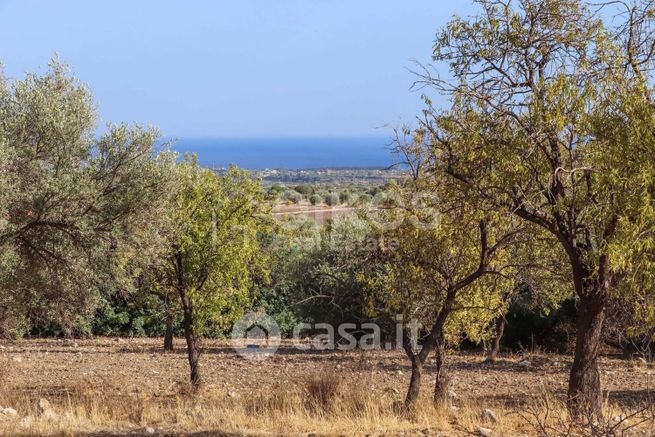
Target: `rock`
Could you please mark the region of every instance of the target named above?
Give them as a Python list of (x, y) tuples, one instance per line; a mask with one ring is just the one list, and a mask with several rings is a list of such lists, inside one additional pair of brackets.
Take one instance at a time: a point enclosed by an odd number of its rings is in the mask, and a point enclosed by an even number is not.
[(4, 419), (5, 418), (15, 418), (19, 415), (18, 414), (16, 410), (12, 408), (1, 408), (0, 406), (0, 415), (2, 415)]
[(398, 370), (395, 372), (399, 375), (403, 375), (403, 371), (399, 369), (400, 370)]
[(148, 435), (152, 435), (155, 434), (155, 429), (151, 427), (148, 426), (143, 429), (143, 432)]
[(33, 417), (28, 415), (24, 417), (20, 420), (19, 425), (24, 428), (29, 427), (31, 426), (34, 420), (34, 418)]
[(529, 360), (523, 360), (518, 363), (518, 365), (519, 367), (524, 368), (529, 368), (533, 365), (532, 364)]
[(12, 358), (13, 361), (17, 363), (21, 363), (22, 362), (22, 358), (20, 356), (16, 356)]
[(493, 435), (493, 431), (490, 429), (482, 427), (478, 427), (478, 434), (483, 437), (492, 437)]
[(489, 409), (485, 409), (482, 414), (482, 420), (489, 422), (496, 423), (498, 422), (498, 417), (496, 413), (493, 410)]
[(229, 390), (228, 392), (228, 396), (232, 398), (236, 398), (237, 396), (237, 395), (236, 391), (232, 390)]

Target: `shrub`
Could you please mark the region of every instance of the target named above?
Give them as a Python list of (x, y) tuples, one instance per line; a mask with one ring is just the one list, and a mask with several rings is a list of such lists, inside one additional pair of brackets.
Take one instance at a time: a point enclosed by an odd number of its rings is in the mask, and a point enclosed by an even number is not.
[(341, 204), (346, 204), (350, 202), (351, 196), (350, 192), (346, 191), (342, 191), (339, 195), (339, 200)]
[(292, 203), (296, 203), (296, 204), (303, 200), (303, 196), (299, 193), (295, 191), (289, 190), (284, 192), (284, 197), (283, 195), (284, 200), (285, 200)]
[(302, 184), (300, 185), (299, 185), (294, 188), (296, 192), (300, 193), (303, 197), (308, 198), (313, 192), (314, 191), (311, 185), (306, 184)]
[(282, 185), (278, 184), (274, 184), (267, 190), (265, 196), (266, 200), (277, 200), (280, 196), (285, 190), (285, 189)]
[(310, 406), (313, 410), (327, 411), (330, 409), (338, 394), (341, 382), (340, 378), (332, 371), (320, 372), (307, 378), (304, 385), (304, 389)]
[(313, 205), (321, 204), (322, 200), (321, 196), (317, 194), (313, 194), (310, 198), (310, 203)]
[(325, 196), (325, 203), (330, 206), (334, 206), (339, 204), (339, 196), (333, 193), (329, 193), (329, 194)]
[(360, 195), (355, 198), (356, 199), (350, 200), (352, 205), (357, 207), (369, 204), (372, 200), (371, 196), (367, 194), (360, 194)]

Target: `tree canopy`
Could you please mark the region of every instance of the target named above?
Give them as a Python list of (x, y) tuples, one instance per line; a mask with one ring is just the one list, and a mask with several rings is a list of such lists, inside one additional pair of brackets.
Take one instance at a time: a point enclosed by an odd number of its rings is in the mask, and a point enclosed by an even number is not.
[(481, 200), (492, 210), (507, 211), (555, 236), (568, 257), (579, 305), (577, 348), (569, 385), (569, 404), (573, 413), (600, 410), (600, 381), (596, 363), (605, 306), (612, 293), (632, 293), (640, 302), (651, 301), (651, 264), (655, 218), (653, 180), (655, 159), (651, 78), (653, 63), (653, 10), (650, 2), (639, 3), (612, 20), (603, 21), (601, 12), (592, 5), (575, 0), (479, 0), (479, 14), (468, 19), (455, 18), (438, 33), (434, 48), (434, 61), (449, 66), (449, 77), (436, 76), (428, 66), (419, 82), (450, 98), (452, 105), (443, 111), (434, 107), (428, 97), (418, 131), (430, 156), (428, 172), (450, 176), (452, 189)]
[(54, 60), (45, 75), (29, 74), (22, 80), (10, 81), (0, 76), (0, 149), (2, 172), (0, 177), (2, 218), (0, 222), (0, 255), (4, 293), (0, 301), (0, 310), (7, 315), (5, 330), (18, 326), (28, 330), (30, 319), (50, 320), (66, 332), (79, 328), (94, 310), (102, 287), (119, 288), (129, 287), (135, 275), (134, 266), (127, 262), (130, 252), (140, 251), (144, 256), (157, 245), (149, 232), (162, 214), (169, 190), (168, 170), (172, 161), (166, 153), (156, 154), (157, 130), (138, 126), (112, 125), (96, 140), (96, 112), (90, 92), (68, 72), (66, 66)]

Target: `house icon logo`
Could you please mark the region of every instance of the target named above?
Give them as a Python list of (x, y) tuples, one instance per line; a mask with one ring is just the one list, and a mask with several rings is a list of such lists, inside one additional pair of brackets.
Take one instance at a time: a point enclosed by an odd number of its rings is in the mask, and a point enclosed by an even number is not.
[(281, 340), (279, 326), (272, 317), (262, 312), (248, 312), (236, 322), (231, 333), (231, 340), (232, 346), (239, 355), (249, 360), (261, 361), (266, 359), (273, 355), (279, 347)]

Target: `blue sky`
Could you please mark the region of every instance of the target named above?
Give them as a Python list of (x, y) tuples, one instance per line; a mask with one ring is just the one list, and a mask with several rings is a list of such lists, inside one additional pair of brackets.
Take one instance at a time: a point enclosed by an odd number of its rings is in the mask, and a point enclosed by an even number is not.
[(421, 108), (419, 92), (410, 92), (412, 59), (428, 62), (435, 31), (454, 14), (469, 15), (469, 2), (433, 0), (249, 0), (215, 1), (110, 0), (100, 1), (36, 1), (0, 0), (0, 57), (8, 77), (21, 77), (25, 71), (41, 70), (55, 52), (70, 65), (78, 77), (92, 88), (103, 122), (139, 122), (159, 126), (164, 135), (176, 137), (335, 136), (376, 136), (389, 134), (380, 126), (411, 121)]

